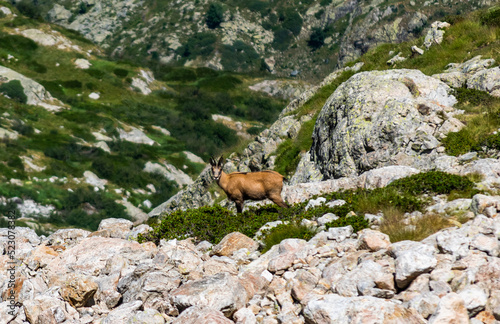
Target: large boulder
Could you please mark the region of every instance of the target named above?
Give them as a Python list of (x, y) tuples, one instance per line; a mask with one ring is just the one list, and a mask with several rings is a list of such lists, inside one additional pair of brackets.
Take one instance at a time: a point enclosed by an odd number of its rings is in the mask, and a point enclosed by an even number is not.
[(181, 311), (193, 306), (209, 307), (221, 311), (225, 316), (229, 317), (237, 310), (245, 306), (248, 299), (246, 291), (244, 287), (237, 278), (227, 273), (221, 273), (199, 280), (187, 283), (176, 289), (171, 292), (171, 299), (175, 306)]
[(326, 102), (318, 117), (313, 134), (313, 143), (310, 151), (312, 158), (326, 178), (335, 178), (358, 175), (362, 172), (388, 165), (397, 165), (400, 160), (436, 152), (440, 144), (439, 140), (450, 128), (441, 129), (445, 122), (450, 120), (457, 125), (453, 130), (458, 131), (461, 127), (457, 120), (452, 117), (454, 111), (452, 107), (457, 101), (450, 93), (451, 89), (448, 85), (417, 70), (389, 70), (387, 71), (374, 71), (358, 73), (339, 86)]
[(25, 76), (4, 66), (0, 66), (0, 80), (2, 83), (14, 80), (19, 80), (23, 88), (24, 93), (27, 98), (27, 104), (40, 106), (50, 111), (57, 112), (64, 108), (64, 104), (57, 99), (53, 98), (49, 92), (40, 84)]
[(392, 301), (382, 299), (373, 297), (344, 297), (333, 294), (325, 295), (311, 295), (304, 303), (305, 305), (303, 313), (308, 323), (322, 324), (323, 323), (404, 323), (425, 323), (424, 318), (413, 309), (406, 309)]

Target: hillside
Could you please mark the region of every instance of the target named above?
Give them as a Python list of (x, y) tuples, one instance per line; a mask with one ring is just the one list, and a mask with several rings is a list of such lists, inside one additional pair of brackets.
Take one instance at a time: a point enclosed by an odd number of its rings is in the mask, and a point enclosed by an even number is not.
[(275, 89), (285, 91), (276, 97), (248, 89), (252, 85), (258, 84), (263, 78), (215, 71), (205, 68), (170, 68), (161, 80), (157, 80), (151, 70), (134, 64), (110, 60), (101, 48), (73, 32), (58, 26), (25, 17), (13, 6), (2, 1), (0, 19), (0, 55), (1, 65), (0, 128), (2, 161), (0, 165), (2, 212), (15, 209), (21, 217), (18, 224), (29, 224), (41, 231), (53, 231), (60, 227), (76, 226), (95, 230), (103, 217), (125, 217), (137, 222), (147, 220), (147, 212), (193, 181), (202, 170), (209, 156), (232, 150), (276, 119), (283, 106), (284, 101), (281, 96), (293, 95), (294, 89), (303, 86), (275, 80)]
[[(54, 26), (20, 17), (15, 18), (0, 6), (4, 33), (0, 38), (3, 62), (0, 103), (3, 138), (0, 148), (8, 159), (1, 166), (4, 178), (0, 194), (19, 197), (3, 203), (0, 236), (0, 323), (276, 323), (497, 323), (500, 319), (500, 54), (500, 7), (493, 7), (432, 22), (418, 39), (375, 47), (327, 76), (316, 87), (253, 75), (213, 71), (205, 68), (163, 67), (170, 80), (153, 80), (147, 69), (124, 62), (106, 60), (95, 45)], [(190, 151), (203, 157), (220, 152), (222, 142), (230, 153), (224, 165), (225, 172), (274, 169), (289, 177), (281, 195), (291, 208), (280, 208), (268, 202), (246, 202), (244, 212), (235, 215), (234, 206), (216, 186), (210, 171)], [(117, 207), (116, 198), (143, 204), (145, 197), (163, 199), (165, 179), (142, 171), (168, 162), (198, 178), (148, 213), (147, 223), (133, 222)], [(28, 228), (13, 215), (34, 206), (29, 198), (45, 203), (51, 202), (58, 214), (45, 205), (49, 218), (38, 217), (37, 222), (52, 222), (50, 234)], [(42, 41), (41, 33), (66, 36), (59, 49), (29, 41), (29, 34)], [(249, 86), (292, 99), (284, 109), (281, 100), (250, 90)], [(176, 137), (175, 126), (193, 125), (187, 139)], [(256, 136), (233, 149), (235, 134)], [(195, 131), (212, 131), (218, 125), (215, 143)], [(83, 4), (82, 12), (100, 3)], [(94, 229), (60, 228), (83, 225)], [(53, 72), (54, 67), (66, 69), (64, 74)], [(146, 3), (129, 1), (130, 8)]]
[(372, 48), (384, 43), (398, 43), (418, 37), (434, 21), (450, 15), (457, 15), (491, 5), (493, 1), (485, 0), (463, 1), (388, 1), (287, 0), (271, 1), (254, 0), (244, 1), (229, 0), (225, 1), (194, 0), (184, 1), (167, 0), (116, 1), (70, 0), (61, 1), (43, 0), (15, 1), (28, 12), (81, 33), (88, 39), (103, 46), (111, 56), (154, 67), (163, 64), (170, 66), (204, 66), (219, 70), (246, 72), (268, 70), (279, 76), (287, 76), (294, 71), (299, 72), (299, 77), (309, 81), (318, 82), (335, 68), (355, 59)]

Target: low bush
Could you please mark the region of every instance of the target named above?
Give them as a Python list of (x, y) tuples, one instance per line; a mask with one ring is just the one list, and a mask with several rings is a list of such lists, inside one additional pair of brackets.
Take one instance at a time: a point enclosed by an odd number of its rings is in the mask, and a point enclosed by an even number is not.
[(177, 50), (178, 54), (186, 58), (195, 58), (198, 56), (207, 57), (214, 51), (215, 47), (215, 43), (217, 39), (216, 35), (208, 32), (202, 32), (196, 34), (189, 38), (186, 43)]
[(113, 70), (113, 73), (118, 77), (123, 78), (127, 77), (129, 72), (128, 71), (128, 70), (120, 68), (117, 68)]
[(281, 51), (286, 51), (289, 47), (291, 43), (293, 40), (293, 33), (287, 29), (283, 28), (279, 28), (281, 29), (277, 29), (274, 33), (274, 39), (272, 45), (274, 49)]
[(474, 183), (466, 177), (447, 173), (440, 171), (430, 171), (412, 175), (412, 176), (396, 180), (389, 184), (387, 188), (396, 188), (404, 193), (415, 195), (420, 194), (427, 194), (431, 193), (438, 194), (449, 194), (453, 191), (470, 192), (474, 187)]
[(351, 225), (353, 228), (354, 233), (355, 233), (365, 228), (369, 227), (369, 222), (361, 215), (355, 215), (357, 216), (346, 217), (342, 217), (326, 224), (325, 225), (327, 229), (333, 227), (343, 227)]
[(496, 6), (493, 7), (488, 9), (488, 10), (481, 14), (480, 18), (480, 22), (484, 25), (498, 27), (500, 27), (500, 7)]
[(210, 29), (214, 29), (220, 26), (220, 25), (223, 21), (224, 17), (224, 10), (221, 4), (219, 3), (211, 3), (207, 12), (206, 15), (205, 21), (207, 25)]
[(86, 73), (93, 77), (97, 79), (102, 79), (106, 74), (105, 72), (98, 69), (92, 68), (91, 68), (84, 70)]
[[(323, 205), (305, 210), (306, 203), (292, 205), (288, 208), (281, 208), (275, 205), (269, 205), (259, 208), (250, 208), (241, 214), (233, 215), (228, 209), (218, 206), (201, 207), (197, 209), (191, 209), (184, 211), (176, 211), (167, 215), (162, 215), (161, 223), (153, 224), (153, 230), (147, 234), (138, 236), (139, 242), (152, 241), (157, 243), (162, 239), (183, 239), (187, 237), (193, 237), (197, 241), (206, 240), (216, 244), (225, 236), (231, 232), (238, 231), (252, 238), (262, 226), (269, 222), (280, 220), (290, 222), (290, 224), (299, 224), (302, 219), (313, 219), (321, 216), (329, 212), (335, 213), (341, 217), (345, 216), (347, 207), (339, 206), (332, 208)], [(289, 234), (294, 236), (300, 234), (303, 238), (312, 237), (313, 232), (308, 232), (301, 228), (295, 228), (291, 227), (287, 227), (277, 235), (284, 239)]]
[(3, 93), (12, 99), (21, 103), (27, 104), (27, 97), (24, 92), (24, 88), (19, 80), (12, 80), (6, 83), (2, 83), (0, 86), (0, 92)]
[(324, 45), (324, 41), (326, 37), (324, 30), (320, 28), (313, 28), (313, 30), (308, 41), (308, 46), (310, 46), (313, 50), (317, 50), (318, 49)]
[(220, 49), (222, 60), (221, 58), (221, 63), (226, 71), (237, 71), (254, 70), (258, 68), (261, 60), (259, 55), (252, 46), (247, 44), (240, 40), (236, 40), (232, 45), (223, 45)]
[(286, 224), (281, 224), (271, 229), (264, 234), (262, 254), (266, 252), (273, 246), (288, 238), (293, 238), (302, 239), (307, 241), (311, 239), (317, 232), (310, 227), (301, 224), (297, 222)]

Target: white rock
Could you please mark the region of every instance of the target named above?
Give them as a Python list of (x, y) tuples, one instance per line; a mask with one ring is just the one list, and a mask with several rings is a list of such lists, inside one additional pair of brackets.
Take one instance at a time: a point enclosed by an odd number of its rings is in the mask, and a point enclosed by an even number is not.
[(322, 226), (328, 223), (338, 219), (339, 217), (332, 213), (328, 213), (317, 219), (317, 222), (319, 226)]
[(89, 69), (92, 65), (89, 61), (85, 59), (80, 58), (75, 60), (75, 66), (80, 69)]
[(119, 134), (120, 139), (123, 140), (138, 144), (144, 144), (152, 146), (152, 145), (156, 144), (156, 142), (147, 136), (144, 132), (139, 129), (135, 127), (130, 126), (128, 127), (132, 130), (128, 131), (128, 132), (120, 128), (117, 129)]
[(90, 171), (85, 171), (83, 175), (85, 179), (83, 180), (87, 183), (92, 186), (96, 187), (100, 189), (104, 189), (104, 186), (107, 185), (108, 181), (104, 179), (100, 179), (97, 175)]
[(91, 92), (93, 93), (90, 93), (88, 97), (91, 99), (92, 99), (96, 100), (100, 98), (100, 94), (96, 92)]

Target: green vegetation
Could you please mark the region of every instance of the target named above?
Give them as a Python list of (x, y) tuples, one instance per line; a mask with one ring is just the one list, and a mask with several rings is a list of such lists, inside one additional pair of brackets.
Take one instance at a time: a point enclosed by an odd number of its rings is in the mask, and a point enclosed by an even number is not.
[(223, 21), (224, 17), (224, 10), (221, 4), (219, 3), (211, 3), (208, 10), (206, 14), (206, 20), (205, 20), (207, 25), (210, 29), (214, 29), (220, 26), (220, 25)]
[(24, 89), (19, 80), (12, 80), (8, 82), (0, 84), (0, 92), (3, 93), (9, 97), (21, 103), (26, 104), (27, 100), (27, 97), (24, 92)]
[(380, 227), (380, 231), (388, 235), (392, 243), (407, 240), (420, 241), (428, 236), (437, 232), (440, 230), (455, 225), (448, 219), (442, 215), (434, 214), (425, 214), (417, 219), (412, 219), (408, 225), (409, 226), (402, 226), (403, 222), (405, 219), (404, 215), (400, 210), (389, 208), (383, 211), (384, 215), (384, 219)]
[(306, 240), (310, 240), (316, 234), (315, 230), (305, 225), (302, 225), (296, 222), (292, 222), (294, 223), (281, 224), (263, 233), (264, 236), (262, 253), (266, 252), (273, 246), (280, 243), (284, 240), (290, 238), (296, 238)]
[(466, 114), (460, 118), (466, 123), (466, 127), (455, 133), (449, 133), (443, 141), (448, 154), (456, 156), (472, 151), (482, 152), (491, 149), (497, 150), (496, 141), (497, 136), (492, 134), (495, 131), (500, 127), (500, 119), (499, 115), (500, 109), (500, 99), (492, 96), (485, 92), (473, 89), (460, 88), (455, 90), (455, 95), (458, 101), (457, 108), (465, 110)]
[(318, 49), (319, 48), (324, 45), (325, 35), (325, 33), (323, 29), (319, 28), (313, 28), (313, 32), (311, 33), (310, 38), (308, 41), (308, 46), (309, 46), (314, 50)]
[[(274, 205), (269, 205), (259, 208), (250, 208), (237, 216), (233, 216), (229, 210), (216, 205), (212, 207), (204, 207), (182, 211), (176, 211), (168, 215), (164, 215), (159, 223), (153, 225), (153, 230), (149, 233), (138, 237), (139, 242), (149, 241), (158, 242), (162, 239), (182, 239), (186, 237), (195, 237), (197, 241), (207, 240), (216, 244), (226, 235), (232, 232), (237, 231), (251, 237), (265, 224), (268, 222), (280, 220), (285, 222), (298, 223), (303, 219), (310, 219), (319, 217), (328, 212), (342, 212), (342, 208), (330, 208), (325, 206), (321, 206), (305, 210), (306, 203), (293, 205), (289, 208), (281, 208)], [(285, 228), (282, 232), (287, 232), (291, 228)], [(296, 229), (291, 229), (292, 232), (297, 233)], [(303, 233), (302, 229), (298, 232)]]
[(437, 171), (431, 171), (396, 180), (386, 187), (372, 190), (361, 189), (330, 193), (324, 196), (328, 201), (340, 199), (345, 200), (345, 205), (330, 207), (323, 205), (305, 210), (306, 203), (292, 205), (288, 209), (270, 205), (259, 208), (251, 208), (242, 213), (235, 216), (228, 210), (219, 206), (205, 207), (183, 211), (176, 211), (167, 215), (163, 215), (160, 221), (153, 225), (153, 230), (149, 233), (138, 237), (139, 242), (149, 241), (158, 242), (162, 239), (182, 239), (188, 237), (193, 237), (198, 241), (207, 240), (215, 244), (219, 242), (224, 236), (234, 231), (238, 231), (252, 238), (265, 223), (280, 220), (285, 223), (262, 234), (265, 246), (265, 250), (287, 238), (300, 238), (308, 240), (314, 236), (315, 231), (300, 224), (303, 219), (315, 219), (329, 212), (336, 215), (340, 218), (327, 224), (326, 228), (335, 227), (352, 226), (355, 232), (368, 227), (368, 221), (363, 218), (366, 213), (376, 214), (380, 212), (384, 212), (384, 223), (380, 228), (395, 240), (423, 238), (450, 224), (449, 221), (438, 215), (427, 215), (414, 224), (417, 226), (410, 230), (401, 225), (404, 213), (423, 210), (430, 202), (427, 194), (452, 194), (460, 192), (462, 197), (470, 197), (478, 192), (473, 189), (474, 184), (468, 178)]

